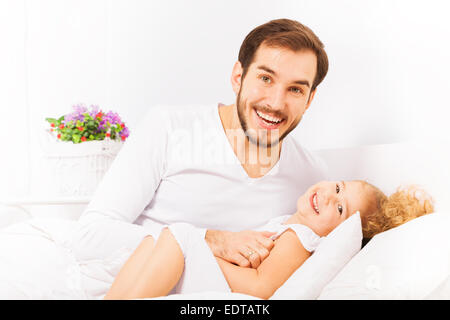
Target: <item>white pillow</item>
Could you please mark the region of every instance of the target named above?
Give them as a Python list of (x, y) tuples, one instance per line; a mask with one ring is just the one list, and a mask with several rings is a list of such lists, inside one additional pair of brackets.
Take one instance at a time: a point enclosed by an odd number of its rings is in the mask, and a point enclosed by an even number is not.
[(415, 219), (405, 224), (377, 235), (362, 249), (324, 289), (318, 299), (423, 299), (429, 296), (446, 281), (450, 272), (450, 213), (433, 213)]
[(450, 274), (446, 279), (439, 284), (430, 294), (425, 297), (425, 299), (430, 300), (446, 300), (450, 299)]
[(274, 294), (270, 299), (316, 299), (320, 294), (322, 290), (336, 275), (353, 256), (361, 249), (362, 239), (362, 231), (360, 215), (358, 211), (342, 223), (327, 236), (323, 239), (314, 253), (305, 262)]

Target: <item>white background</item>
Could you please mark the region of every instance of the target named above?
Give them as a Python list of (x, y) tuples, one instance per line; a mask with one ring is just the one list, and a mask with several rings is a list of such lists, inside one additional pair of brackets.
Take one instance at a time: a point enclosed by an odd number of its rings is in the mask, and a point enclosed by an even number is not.
[(309, 26), (324, 41), (330, 62), (329, 73), (318, 89), (314, 102), (293, 134), (306, 146), (312, 149), (355, 146), (396, 142), (418, 138), (432, 139), (449, 137), (450, 95), (450, 33), (449, 6), (446, 1), (376, 0), (253, 1), (111, 0), (0, 0), (0, 138), (1, 143), (0, 174), (0, 195), (25, 196), (30, 194), (31, 181), (39, 169), (34, 162), (38, 146), (36, 136), (45, 117), (57, 117), (70, 112), (74, 103), (97, 104), (103, 109), (117, 111), (132, 130), (146, 109), (155, 104), (233, 103), (235, 98), (230, 83), (231, 70), (243, 39), (251, 29), (272, 19), (281, 18), (295, 19)]

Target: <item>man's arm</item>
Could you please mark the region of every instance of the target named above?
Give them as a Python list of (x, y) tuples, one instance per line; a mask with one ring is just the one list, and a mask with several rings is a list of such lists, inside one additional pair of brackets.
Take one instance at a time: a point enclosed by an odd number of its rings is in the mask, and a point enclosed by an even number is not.
[(139, 226), (130, 226), (142, 212), (152, 199), (157, 188), (163, 176), (165, 168), (167, 141), (166, 112), (158, 108), (151, 108), (140, 122), (138, 127), (132, 132), (95, 191), (91, 201), (79, 220), (78, 227), (72, 237), (72, 248), (79, 259), (87, 259), (107, 256), (111, 251), (123, 246), (136, 247), (145, 235)]
[(236, 232), (213, 230), (207, 230), (205, 236), (205, 240), (209, 246), (214, 256), (218, 257), (242, 267), (246, 267), (257, 268), (261, 263), (268, 256), (270, 251), (273, 247), (273, 241), (270, 237), (276, 233), (272, 232), (268, 232), (246, 231)]
[(275, 245), (268, 256), (257, 269), (243, 268), (232, 264), (220, 258), (216, 258), (223, 273), (232, 291), (235, 292), (247, 294), (265, 299), (270, 298), (273, 294), (304, 262), (311, 254), (303, 246), (294, 231), (288, 229), (275, 241)]

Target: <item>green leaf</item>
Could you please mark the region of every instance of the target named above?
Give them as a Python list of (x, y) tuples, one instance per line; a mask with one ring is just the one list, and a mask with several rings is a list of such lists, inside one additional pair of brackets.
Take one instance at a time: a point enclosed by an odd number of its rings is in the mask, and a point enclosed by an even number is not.
[(72, 137), (73, 142), (75, 143), (79, 143), (81, 139), (81, 136), (77, 134), (74, 134)]

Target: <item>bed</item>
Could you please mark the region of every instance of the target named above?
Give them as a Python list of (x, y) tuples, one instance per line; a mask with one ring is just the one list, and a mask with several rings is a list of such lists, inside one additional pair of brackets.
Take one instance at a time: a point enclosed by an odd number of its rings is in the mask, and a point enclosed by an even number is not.
[[(359, 216), (355, 215), (332, 232), (309, 260), (276, 292), (270, 299), (450, 299), (450, 209), (450, 171), (447, 167), (450, 163), (450, 142), (445, 140), (417, 141), (378, 145), (321, 150), (316, 151), (328, 165), (330, 179), (362, 179), (374, 184), (387, 193), (391, 193), (400, 185), (414, 184), (422, 187), (435, 198), (435, 212), (378, 235), (361, 249), (362, 236), (359, 226)], [(77, 214), (75, 208), (81, 208), (88, 199), (79, 202), (68, 199), (48, 202), (46, 208), (53, 207), (62, 212), (70, 212), (62, 218), (34, 216), (27, 207), (40, 203), (38, 198), (25, 203), (10, 201), (0, 206), (0, 299), (101, 299), (112, 282), (128, 252), (118, 252), (106, 262), (99, 259), (78, 261), (64, 239), (76, 222)], [(171, 295), (158, 299), (257, 299), (250, 296), (235, 293), (200, 292), (192, 294)]]

